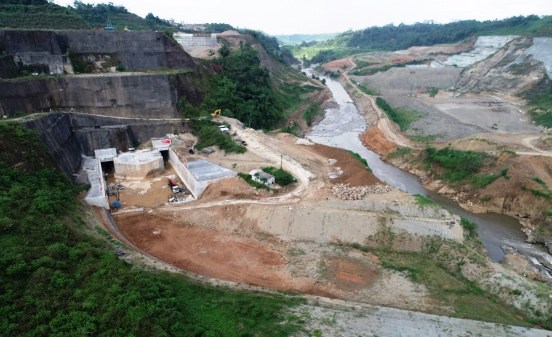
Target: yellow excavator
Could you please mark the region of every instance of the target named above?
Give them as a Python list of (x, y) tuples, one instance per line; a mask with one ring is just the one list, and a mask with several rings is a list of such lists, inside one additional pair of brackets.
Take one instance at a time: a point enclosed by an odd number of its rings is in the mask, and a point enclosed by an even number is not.
[(218, 109), (216, 110), (211, 114), (213, 118), (219, 117), (221, 113), (221, 109)]

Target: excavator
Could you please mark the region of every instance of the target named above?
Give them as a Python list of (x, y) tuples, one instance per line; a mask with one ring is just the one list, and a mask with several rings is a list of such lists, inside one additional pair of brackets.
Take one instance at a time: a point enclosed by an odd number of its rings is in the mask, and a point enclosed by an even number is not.
[(213, 118), (219, 117), (221, 113), (221, 109), (218, 109), (216, 110), (211, 114)]

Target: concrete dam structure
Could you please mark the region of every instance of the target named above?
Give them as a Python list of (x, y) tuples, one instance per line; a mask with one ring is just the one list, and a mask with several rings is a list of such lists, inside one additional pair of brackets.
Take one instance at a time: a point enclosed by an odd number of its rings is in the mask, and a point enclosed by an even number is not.
[(170, 133), (179, 133), (190, 132), (188, 123), (177, 119), (164, 121), (162, 120), (126, 119), (104, 116), (90, 116), (85, 114), (69, 113), (52, 113), (39, 118), (25, 122), (26, 126), (36, 129), (52, 155), (62, 170), (69, 176), (77, 173), (81, 167), (82, 155), (93, 156), (96, 149), (113, 148), (120, 152), (127, 151), (131, 147), (155, 137), (160, 137)]
[[(157, 118), (173, 118), (179, 115), (176, 106), (179, 98), (184, 96), (193, 105), (199, 104), (203, 98), (203, 93), (193, 85), (193, 81), (198, 75), (198, 68), (192, 58), (180, 46), (162, 33), (150, 32), (61, 31), (52, 32), (44, 31), (17, 31), (5, 30), (0, 32), (0, 98), (0, 115), (9, 117), (17, 114), (51, 110), (58, 111), (77, 111), (86, 113), (128, 117)], [(95, 67), (92, 73), (71, 75), (73, 71), (71, 59), (84, 60)], [(109, 59), (112, 64), (105, 69), (98, 65), (105, 59)], [(23, 72), (43, 75), (17, 78)], [(134, 72), (115, 72), (115, 63), (125, 70)], [(166, 69), (174, 69), (169, 73)], [(149, 72), (136, 72), (144, 70)]]

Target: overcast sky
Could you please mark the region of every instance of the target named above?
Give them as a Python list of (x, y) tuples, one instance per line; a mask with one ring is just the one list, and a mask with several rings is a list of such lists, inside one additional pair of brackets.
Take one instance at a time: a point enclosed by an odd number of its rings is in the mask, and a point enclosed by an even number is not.
[[(159, 17), (186, 23), (227, 23), (236, 27), (260, 30), (272, 35), (302, 33), (320, 33), (341, 32), (351, 29), (356, 30), (372, 26), (379, 26), (389, 24), (412, 23), (432, 20), (436, 23), (445, 23), (453, 21), (468, 19), (486, 20), (499, 19), (513, 16), (534, 14), (541, 15), (552, 15), (552, 0), (381, 0), (275, 0), (271, 1), (253, 0), (156, 0), (111, 0), (116, 5), (122, 5), (130, 11), (143, 17), (150, 12)], [(54, 0), (57, 4), (64, 5), (72, 4), (73, 0)], [(83, 0), (84, 3), (106, 3), (110, 1)]]

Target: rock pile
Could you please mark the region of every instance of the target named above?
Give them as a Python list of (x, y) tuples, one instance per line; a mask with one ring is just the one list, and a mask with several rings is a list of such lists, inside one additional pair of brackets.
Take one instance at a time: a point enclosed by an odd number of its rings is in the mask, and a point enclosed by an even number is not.
[(332, 191), (333, 195), (340, 199), (345, 200), (359, 200), (363, 198), (367, 194), (380, 194), (390, 192), (392, 189), (392, 187), (385, 185), (380, 185), (362, 186), (352, 187), (348, 184), (337, 184), (332, 187)]

